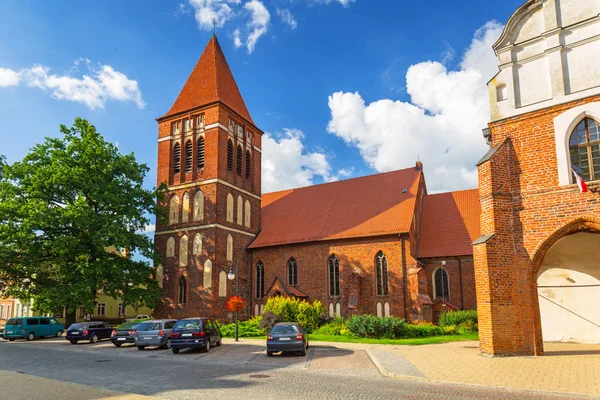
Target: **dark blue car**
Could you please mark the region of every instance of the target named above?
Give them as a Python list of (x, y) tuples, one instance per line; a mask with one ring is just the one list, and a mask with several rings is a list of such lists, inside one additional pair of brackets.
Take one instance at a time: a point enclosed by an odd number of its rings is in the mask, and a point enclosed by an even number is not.
[(96, 343), (103, 339), (110, 339), (113, 328), (110, 324), (98, 321), (93, 321), (89, 322), (84, 322), (72, 324), (68, 329), (66, 333), (66, 339), (70, 341), (71, 344), (75, 344), (82, 340), (88, 341), (91, 343)]
[(222, 338), (219, 326), (215, 321), (209, 318), (195, 317), (197, 318), (189, 318), (178, 321), (173, 328), (170, 335), (172, 352), (176, 355), (181, 349), (190, 348), (200, 348), (207, 352), (209, 351), (211, 346), (220, 346), (222, 342)]

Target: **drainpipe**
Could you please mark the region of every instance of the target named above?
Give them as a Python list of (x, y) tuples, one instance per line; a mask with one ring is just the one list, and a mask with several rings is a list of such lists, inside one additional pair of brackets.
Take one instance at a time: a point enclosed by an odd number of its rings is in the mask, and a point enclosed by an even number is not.
[(462, 270), (462, 263), (460, 258), (458, 257), (456, 257), (456, 258), (458, 262), (459, 276), (459, 283), (461, 298), (461, 309), (464, 309), (464, 296), (463, 289)]
[(407, 284), (407, 276), (406, 261), (405, 246), (405, 242), (404, 238), (402, 234), (400, 234), (401, 244), (402, 271), (403, 279), (403, 288), (404, 316), (404, 320), (407, 321)]

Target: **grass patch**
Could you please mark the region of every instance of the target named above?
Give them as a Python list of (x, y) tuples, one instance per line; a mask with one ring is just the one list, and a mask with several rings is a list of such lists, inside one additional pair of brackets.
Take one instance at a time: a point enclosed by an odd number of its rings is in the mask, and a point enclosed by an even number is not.
[[(415, 345), (436, 344), (463, 341), (475, 341), (479, 339), (477, 333), (466, 333), (461, 335), (447, 335), (417, 338), (397, 339), (384, 339), (362, 338), (357, 338), (346, 336), (334, 336), (313, 334), (309, 334), (309, 341), (314, 342), (327, 342), (350, 343), (378, 344), (397, 345)], [(252, 337), (241, 337), (239, 338), (249, 339), (266, 340), (268, 336)]]
[(460, 341), (471, 341), (479, 339), (477, 333), (468, 333), (461, 335), (447, 335), (416, 338), (396, 339), (385, 339), (363, 338), (359, 338), (344, 336), (335, 336), (319, 335), (313, 334), (308, 336), (310, 341), (344, 342), (349, 343), (381, 344), (398, 345), (416, 345), (433, 344), (446, 343)]

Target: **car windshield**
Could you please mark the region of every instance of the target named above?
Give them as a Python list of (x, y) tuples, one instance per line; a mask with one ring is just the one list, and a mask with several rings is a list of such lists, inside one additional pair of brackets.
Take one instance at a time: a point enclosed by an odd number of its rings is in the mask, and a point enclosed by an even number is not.
[(277, 325), (275, 326), (274, 326), (271, 332), (271, 333), (280, 334), (295, 334), (299, 333), (298, 327), (294, 325)]
[(9, 319), (6, 323), (6, 324), (4, 325), (9, 326), (23, 325), (23, 320), (21, 319)]
[(160, 330), (161, 328), (161, 323), (159, 322), (155, 322), (151, 323), (143, 323), (139, 325), (138, 330), (141, 331), (147, 331)]
[(86, 329), (87, 327), (87, 323), (73, 323), (69, 328), (69, 330), (76, 329)]
[(174, 328), (174, 330), (184, 330), (201, 329), (202, 325), (200, 320), (183, 320), (177, 322)]

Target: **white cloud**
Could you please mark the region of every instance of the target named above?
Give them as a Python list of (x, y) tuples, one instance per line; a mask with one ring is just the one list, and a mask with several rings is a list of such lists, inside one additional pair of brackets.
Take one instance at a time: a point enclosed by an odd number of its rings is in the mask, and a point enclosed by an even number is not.
[(293, 31), (297, 28), (297, 22), (294, 18), (290, 11), (287, 9), (281, 9), (277, 8), (277, 14), (281, 19), (284, 23), (290, 26)]
[(20, 78), (19, 73), (13, 70), (4, 68), (0, 68), (0, 87), (16, 86), (20, 83)]
[(309, 152), (303, 142), (304, 134), (298, 129), (285, 129), (281, 135), (274, 135), (267, 132), (263, 137), (262, 146), (263, 150), (262, 169), (262, 188), (264, 193), (292, 188), (310, 186), (315, 178), (319, 177), (326, 182), (334, 181), (351, 175), (352, 171), (347, 169), (340, 170), (337, 174), (332, 174), (327, 154), (319, 151)]
[(188, 6), (184, 3), (179, 3), (173, 15), (177, 18), (182, 17), (180, 16), (190, 14), (190, 10)]
[(241, 40), (241, 33), (239, 29), (237, 29), (233, 32), (234, 42), (234, 46), (237, 48), (241, 47), (243, 44)]
[(267, 32), (268, 26), (270, 19), (270, 13), (261, 1), (257, 0), (251, 0), (245, 4), (244, 8), (251, 12), (251, 19), (247, 25), (251, 32), (248, 36), (246, 43), (247, 48), (249, 53), (252, 53), (259, 38)]
[(363, 98), (357, 93), (338, 92), (329, 97), (331, 117), (327, 130), (359, 149), (363, 158), (372, 167), (380, 172), (412, 166), (419, 156), (424, 165), (428, 187), (433, 192), (475, 187), (477, 183), (475, 163), (485, 152), (487, 148), (481, 134), (489, 119), (489, 108), (486, 83), (497, 71), (497, 62), (491, 47), (502, 31), (502, 26), (495, 22), (489, 22), (475, 33), (471, 44), (464, 55), (458, 71), (449, 71), (441, 62), (427, 61), (411, 66), (406, 75), (406, 86), (412, 102), (404, 102), (385, 99), (366, 104)]
[(242, 0), (189, 0), (190, 5), (194, 8), (195, 12), (194, 15), (200, 29), (209, 31), (213, 29), (213, 20), (217, 27), (223, 27), (226, 22), (234, 17), (234, 11), (230, 5), (239, 5)]
[(145, 106), (137, 81), (129, 79), (126, 75), (116, 70), (111, 65), (102, 65), (95, 69), (87, 59), (76, 60), (74, 71), (78, 71), (78, 66), (81, 61), (85, 62), (90, 73), (79, 78), (66, 75), (49, 74), (50, 68), (42, 65), (37, 65), (31, 68), (23, 69), (17, 72), (0, 68), (0, 86), (9, 86), (1, 83), (6, 82), (13, 85), (24, 83), (31, 87), (37, 87), (44, 90), (50, 90), (53, 98), (61, 100), (67, 100), (82, 103), (91, 109), (104, 108), (107, 100), (126, 101), (134, 101), (140, 109)]
[(325, 4), (329, 4), (333, 2), (337, 2), (341, 4), (342, 6), (347, 7), (352, 3), (353, 3), (357, 0), (312, 0), (315, 2)]

